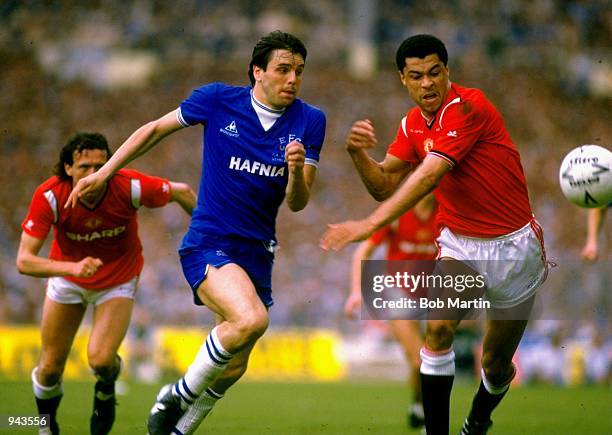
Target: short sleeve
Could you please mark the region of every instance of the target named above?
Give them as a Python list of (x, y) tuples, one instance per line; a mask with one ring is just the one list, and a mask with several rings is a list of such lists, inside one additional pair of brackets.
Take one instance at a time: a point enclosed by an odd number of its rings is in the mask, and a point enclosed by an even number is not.
[(35, 191), (26, 217), (21, 225), (23, 231), (29, 235), (38, 239), (45, 240), (53, 223), (57, 221), (58, 205), (57, 199), (52, 190), (44, 191), (40, 188)]
[(165, 206), (169, 202), (171, 195), (171, 188), (169, 180), (162, 178), (148, 175), (132, 170), (129, 172), (130, 178), (130, 183), (131, 199), (132, 205), (136, 208), (143, 206), (153, 208)]
[(177, 118), (180, 124), (186, 127), (198, 124), (206, 124), (210, 118), (213, 111), (219, 85), (215, 83), (203, 86), (194, 90), (190, 96), (181, 103), (177, 112)]
[(395, 139), (388, 147), (387, 153), (392, 155), (406, 162), (414, 163), (418, 163), (418, 157), (415, 149), (411, 146), (406, 133), (407, 129), (406, 125), (407, 121), (406, 115), (402, 120), (397, 131)]
[(326, 118), (324, 113), (319, 110), (313, 110), (306, 134), (304, 135), (303, 142), (305, 149), (305, 163), (310, 165), (317, 166), (319, 161), (320, 153), (324, 142), (326, 127)]

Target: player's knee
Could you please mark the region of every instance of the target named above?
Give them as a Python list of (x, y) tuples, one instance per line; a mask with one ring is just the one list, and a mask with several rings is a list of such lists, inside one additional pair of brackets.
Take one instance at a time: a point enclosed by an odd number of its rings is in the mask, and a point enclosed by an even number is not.
[(40, 384), (47, 386), (56, 385), (61, 379), (63, 372), (64, 368), (64, 364), (54, 361), (42, 362), (38, 365), (37, 373), (37, 379)]
[(261, 311), (255, 311), (242, 315), (236, 322), (236, 326), (239, 336), (243, 339), (245, 343), (251, 343), (255, 341), (265, 333), (269, 323), (269, 319), (266, 310)]
[(454, 337), (454, 328), (451, 324), (444, 322), (437, 322), (432, 324), (427, 324), (426, 339), (427, 347), (434, 351), (449, 349), (452, 345)]
[(89, 353), (89, 364), (95, 375), (100, 380), (110, 382), (114, 381), (117, 377), (119, 373), (120, 367), (115, 353), (111, 353), (103, 351), (98, 351)]
[(513, 376), (514, 368), (511, 360), (497, 355), (493, 352), (484, 352), (481, 361), (482, 367), (486, 377), (489, 382), (494, 385), (502, 385), (508, 382), (509, 379)]

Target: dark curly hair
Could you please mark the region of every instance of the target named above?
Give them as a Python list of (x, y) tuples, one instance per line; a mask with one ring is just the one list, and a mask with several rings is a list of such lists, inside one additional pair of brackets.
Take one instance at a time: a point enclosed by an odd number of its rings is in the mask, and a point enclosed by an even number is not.
[(66, 164), (71, 166), (73, 163), (73, 157), (75, 152), (81, 152), (82, 150), (95, 149), (106, 151), (108, 159), (112, 154), (106, 139), (101, 133), (91, 133), (81, 132), (72, 136), (60, 152), (59, 161), (54, 165), (53, 173), (61, 179), (66, 180), (72, 179), (66, 172), (64, 165)]
[(446, 67), (448, 60), (448, 54), (445, 46), (443, 42), (435, 36), (427, 34), (419, 34), (410, 37), (404, 40), (399, 47), (396, 53), (396, 62), (398, 70), (402, 72), (405, 65), (405, 58), (416, 57), (422, 59), (431, 54), (437, 54), (439, 58), (444, 64)]

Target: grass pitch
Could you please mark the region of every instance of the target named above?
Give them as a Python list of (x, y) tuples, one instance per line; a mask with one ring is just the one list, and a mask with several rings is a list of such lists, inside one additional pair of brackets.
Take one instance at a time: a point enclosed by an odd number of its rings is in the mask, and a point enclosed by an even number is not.
[[(405, 419), (410, 393), (402, 383), (266, 383), (246, 382), (237, 384), (218, 405), (197, 433), (236, 434), (272, 434), (276, 435), (309, 434), (381, 434), (385, 435), (419, 433), (407, 429)], [(565, 388), (543, 386), (531, 387), (513, 387), (493, 416), (494, 424), (490, 434), (612, 434), (612, 390), (605, 387), (587, 387)], [(160, 385), (149, 385), (127, 382), (125, 394), (118, 396), (117, 420), (112, 434), (146, 434), (145, 420)], [(92, 383), (66, 382), (58, 419), (63, 435), (84, 435), (88, 433), (93, 387)], [(35, 415), (35, 407), (29, 382), (0, 382), (0, 434), (35, 434), (31, 428), (7, 428), (6, 419), (8, 415)], [(457, 433), (470, 405), (476, 384), (458, 382), (453, 390), (451, 416), (451, 433)]]

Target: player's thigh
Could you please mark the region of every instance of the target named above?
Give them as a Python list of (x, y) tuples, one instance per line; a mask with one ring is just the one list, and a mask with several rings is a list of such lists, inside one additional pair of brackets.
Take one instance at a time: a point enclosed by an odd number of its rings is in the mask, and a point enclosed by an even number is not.
[(390, 320), (390, 325), (394, 335), (397, 340), (411, 360), (418, 360), (420, 350), (423, 344), (423, 338), (420, 326), (420, 322), (416, 320), (395, 319), (397, 320)]
[(206, 278), (200, 285), (197, 290), (198, 295), (204, 304), (210, 308), (213, 312), (225, 320), (230, 322), (241, 317), (247, 313), (252, 314), (257, 314), (263, 316), (267, 316), (267, 310), (258, 295), (253, 283), (244, 269), (234, 263), (230, 263), (218, 268), (210, 266)]
[(62, 304), (45, 297), (41, 323), (41, 362), (44, 367), (47, 364), (60, 365), (64, 364), (70, 351), (75, 335), (83, 318), (86, 308), (83, 304)]
[(127, 297), (116, 297), (107, 300), (98, 305), (94, 306), (92, 330), (90, 336), (88, 346), (88, 356), (91, 362), (92, 357), (110, 362), (114, 361), (114, 356), (117, 352), (127, 332), (131, 317), (134, 300)]

